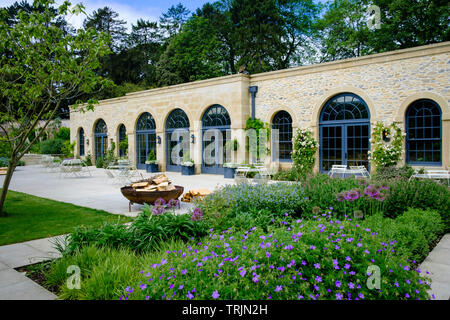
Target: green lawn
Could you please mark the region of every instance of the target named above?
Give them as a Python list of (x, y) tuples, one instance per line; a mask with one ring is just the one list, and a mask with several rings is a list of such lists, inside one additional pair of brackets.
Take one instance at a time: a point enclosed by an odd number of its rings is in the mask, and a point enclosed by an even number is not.
[(81, 207), (75, 205), (37, 197), (22, 193), (12, 191), (8, 191), (5, 208), (5, 210), (8, 214), (7, 218), (0, 217), (0, 245), (10, 244), (59, 235), (69, 233), (73, 231), (75, 227), (83, 225), (88, 226), (100, 226), (105, 222), (115, 222), (120, 221), (125, 223), (132, 220), (132, 218), (112, 214), (104, 211)]

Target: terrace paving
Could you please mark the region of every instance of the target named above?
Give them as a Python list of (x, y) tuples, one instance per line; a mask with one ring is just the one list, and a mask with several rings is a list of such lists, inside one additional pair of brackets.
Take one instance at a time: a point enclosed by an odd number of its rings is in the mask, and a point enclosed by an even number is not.
[[(130, 216), (136, 216), (142, 209), (143, 205), (133, 204), (131, 213), (129, 211), (129, 202), (121, 193), (120, 189), (121, 185), (113, 184), (111, 180), (107, 176), (104, 169), (98, 169), (94, 167), (90, 167), (91, 176), (87, 175), (80, 177), (62, 177), (56, 172), (52, 172), (40, 166), (35, 165), (17, 168), (13, 176), (10, 186), (10, 190), (21, 192), (44, 198), (70, 203), (80, 206), (102, 210), (115, 214), (122, 214)], [(164, 172), (173, 183), (184, 187), (186, 192), (192, 189), (206, 188), (212, 191), (221, 186), (229, 184), (234, 184), (234, 180), (222, 178), (224, 176), (201, 174), (203, 175), (184, 176), (179, 173)], [(186, 203), (181, 203), (181, 209), (177, 210), (177, 213), (187, 213), (192, 206)], [(155, 174), (150, 174), (143, 171), (138, 171), (146, 178)], [(0, 183), (3, 183), (4, 176), (0, 176)]]

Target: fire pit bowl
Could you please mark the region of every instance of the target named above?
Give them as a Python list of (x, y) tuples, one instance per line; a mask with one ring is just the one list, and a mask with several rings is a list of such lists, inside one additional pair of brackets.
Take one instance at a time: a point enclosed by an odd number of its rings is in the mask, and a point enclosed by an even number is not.
[(131, 212), (131, 205), (136, 203), (137, 204), (145, 204), (154, 205), (155, 201), (160, 198), (164, 199), (167, 202), (172, 199), (178, 199), (182, 195), (184, 191), (184, 187), (180, 186), (175, 186), (176, 190), (166, 191), (137, 191), (129, 185), (120, 189), (125, 198), (127, 198), (130, 202), (130, 206), (129, 208)]

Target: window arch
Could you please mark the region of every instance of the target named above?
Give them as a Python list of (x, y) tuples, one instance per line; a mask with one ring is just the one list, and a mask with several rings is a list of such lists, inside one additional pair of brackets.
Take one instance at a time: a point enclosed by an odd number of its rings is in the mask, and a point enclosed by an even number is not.
[[(273, 143), (277, 143), (278, 145), (278, 160), (283, 161), (291, 161), (292, 145), (293, 132), (292, 125), (292, 117), (288, 112), (284, 111), (279, 111), (274, 117), (272, 123), (272, 127), (273, 131), (278, 130), (278, 135), (274, 135)], [(273, 149), (276, 150), (276, 148)]]
[(406, 112), (406, 161), (411, 164), (432, 165), (440, 165), (442, 161), (442, 114), (440, 106), (432, 100), (426, 99), (422, 99), (414, 102), (409, 106)]
[(97, 121), (94, 132), (95, 144), (95, 161), (99, 158), (104, 158), (106, 155), (107, 149), (108, 147), (107, 126), (104, 120), (102, 119), (101, 119)]
[(370, 149), (370, 112), (368, 107), (364, 100), (356, 94), (350, 93), (342, 93), (331, 98), (324, 106), (321, 112), (319, 125), (320, 129), (320, 171), (325, 172), (330, 171), (333, 165), (364, 166), (369, 170), (369, 166), (368, 153)]
[(85, 139), (84, 130), (85, 129), (81, 128), (79, 130), (79, 156), (85, 156)]
[(328, 101), (322, 110), (320, 120), (321, 123), (327, 122), (342, 121), (346, 121), (368, 119), (370, 118), (370, 114), (367, 105), (362, 98), (354, 94), (350, 93), (343, 93), (345, 94), (340, 94), (334, 97)]
[(151, 114), (147, 112), (146, 112), (142, 114), (138, 120), (137, 125), (137, 131), (142, 131), (155, 130), (156, 128), (155, 120)]
[(223, 106), (219, 105), (216, 104), (208, 108), (206, 112), (204, 114), (202, 118), (202, 127), (205, 128), (214, 128), (230, 126), (231, 124), (231, 120), (229, 115), (227, 111)]
[(188, 118), (186, 114), (183, 110), (179, 109), (174, 109), (170, 114), (167, 119), (166, 124), (166, 129), (187, 129), (190, 127), (190, 123)]

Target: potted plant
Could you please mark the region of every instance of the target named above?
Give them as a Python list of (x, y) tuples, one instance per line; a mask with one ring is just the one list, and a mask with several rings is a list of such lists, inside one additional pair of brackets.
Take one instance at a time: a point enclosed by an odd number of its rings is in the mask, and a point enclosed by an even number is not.
[(236, 169), (239, 165), (235, 163), (226, 163), (223, 165), (224, 169), (224, 178), (230, 179), (234, 179)]
[(191, 159), (189, 153), (188, 153), (183, 157), (183, 161), (181, 164), (181, 171), (182, 175), (194, 175), (195, 173), (194, 161)]
[(159, 172), (158, 163), (154, 150), (151, 150), (148, 155), (147, 161), (145, 162), (146, 166), (146, 171), (150, 173), (154, 173)]

